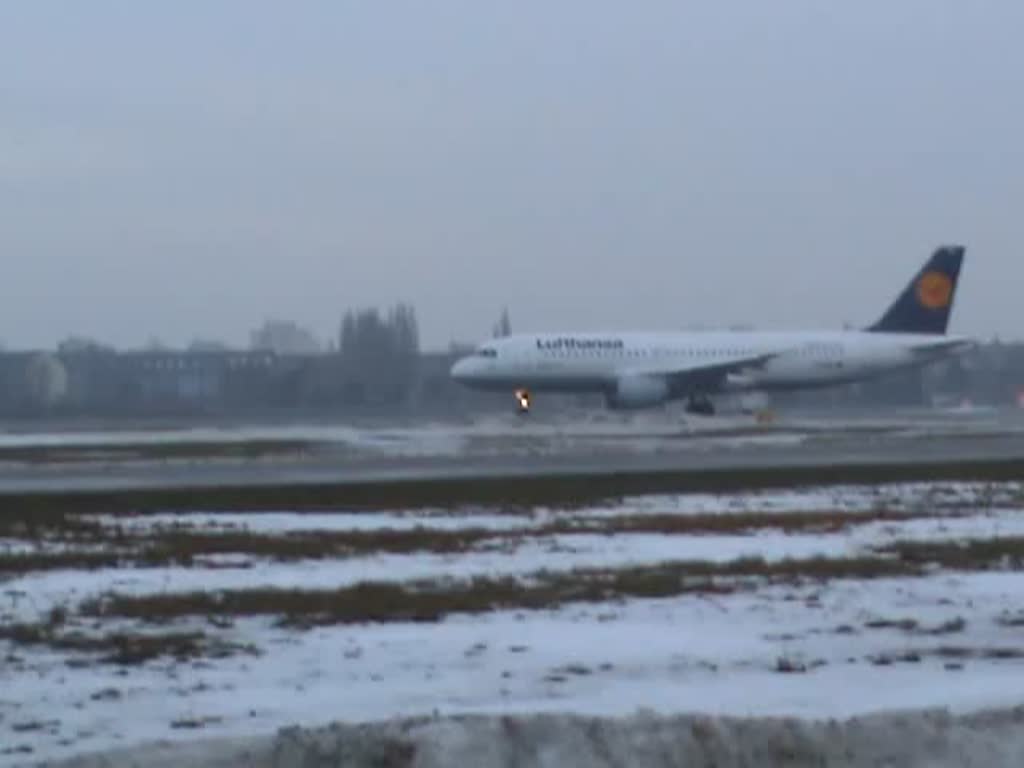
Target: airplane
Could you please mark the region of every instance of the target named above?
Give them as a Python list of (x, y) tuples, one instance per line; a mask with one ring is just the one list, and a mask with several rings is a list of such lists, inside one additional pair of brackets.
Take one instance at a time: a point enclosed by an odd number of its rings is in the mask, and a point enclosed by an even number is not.
[(660, 407), (672, 401), (685, 400), (688, 414), (714, 415), (713, 395), (820, 388), (859, 381), (900, 370), (923, 366), (975, 345), (974, 339), (946, 334), (966, 247), (959, 245), (939, 246), (878, 321), (860, 330), (820, 331), (724, 331), (518, 334), (490, 340), (456, 362), (449, 373), (454, 380), (474, 390), (513, 392), (519, 414), (529, 413), (534, 392), (601, 393), (610, 410), (634, 410)]

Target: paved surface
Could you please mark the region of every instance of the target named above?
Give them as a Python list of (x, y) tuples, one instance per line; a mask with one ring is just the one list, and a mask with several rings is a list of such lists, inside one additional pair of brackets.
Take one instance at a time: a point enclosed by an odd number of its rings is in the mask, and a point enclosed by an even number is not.
[(1024, 460), (1024, 435), (1006, 434), (933, 436), (920, 439), (840, 434), (791, 443), (736, 443), (725, 445), (688, 439), (686, 449), (638, 453), (624, 440), (620, 446), (591, 453), (578, 449), (562, 452), (555, 449), (533, 453), (408, 457), (320, 453), (299, 459), (271, 459), (229, 462), (214, 460), (73, 465), (10, 465), (0, 468), (0, 493), (55, 491), (176, 488), (234, 486), (337, 484), (453, 478), (541, 476), (629, 473), (714, 470), (830, 467), (838, 465), (887, 464)]

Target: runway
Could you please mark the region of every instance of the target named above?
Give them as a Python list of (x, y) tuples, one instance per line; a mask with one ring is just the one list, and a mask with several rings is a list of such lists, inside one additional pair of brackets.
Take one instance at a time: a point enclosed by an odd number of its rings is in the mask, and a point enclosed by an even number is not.
[[(397, 430), (321, 428), (213, 433), (122, 436), (122, 442), (149, 445), (149, 454), (130, 460), (95, 452), (98, 444), (108, 450), (120, 443), (115, 435), (100, 440), (67, 435), (61, 461), (0, 461), (0, 494), (235, 488), (294, 488), (517, 479), (676, 477), (696, 481), (702, 474), (830, 471), (832, 481), (842, 481), (842, 471), (884, 466), (907, 472), (928, 466), (962, 467), (967, 480), (973, 466), (999, 464), (1003, 476), (1015, 476), (1014, 464), (1024, 465), (1024, 425), (1017, 411), (1005, 415), (936, 419), (807, 421), (758, 426), (743, 422), (719, 422), (703, 431), (681, 430), (645, 421), (613, 425), (496, 423), (458, 427), (434, 425)], [(305, 447), (251, 458), (222, 455), (224, 444), (269, 444), (286, 438)], [(187, 459), (161, 453), (176, 441), (193, 449)], [(30, 438), (22, 438), (19, 447), (31, 446)]]

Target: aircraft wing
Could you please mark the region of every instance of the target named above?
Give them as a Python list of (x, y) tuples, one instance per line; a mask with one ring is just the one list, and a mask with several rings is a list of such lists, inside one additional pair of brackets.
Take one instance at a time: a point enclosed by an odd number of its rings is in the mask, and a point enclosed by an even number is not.
[(745, 372), (762, 367), (771, 360), (784, 353), (784, 349), (779, 351), (750, 356), (732, 358), (722, 361), (706, 362), (696, 361), (691, 366), (669, 365), (661, 367), (653, 365), (633, 372), (638, 375), (663, 378), (668, 381), (673, 392), (689, 392), (712, 393), (723, 388), (730, 375), (741, 375)]
[(944, 338), (936, 340), (932, 340), (918, 344), (915, 344), (912, 348), (913, 353), (921, 355), (928, 355), (953, 351), (960, 349), (966, 349), (975, 345), (973, 340), (965, 338)]

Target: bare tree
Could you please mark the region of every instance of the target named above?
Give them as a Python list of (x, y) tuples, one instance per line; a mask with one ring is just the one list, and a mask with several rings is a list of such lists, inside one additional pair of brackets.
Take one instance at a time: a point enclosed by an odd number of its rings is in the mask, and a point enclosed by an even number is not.
[(492, 334), (494, 338), (499, 338), (506, 337), (511, 335), (511, 324), (507, 307), (503, 309), (503, 310), (497, 324), (493, 327)]
[(405, 398), (414, 380), (419, 354), (419, 332), (414, 308), (407, 304), (398, 304), (388, 311), (386, 317), (375, 308), (347, 312), (343, 318), (339, 335), (339, 351), (346, 370), (346, 399), (352, 402), (396, 403)]

